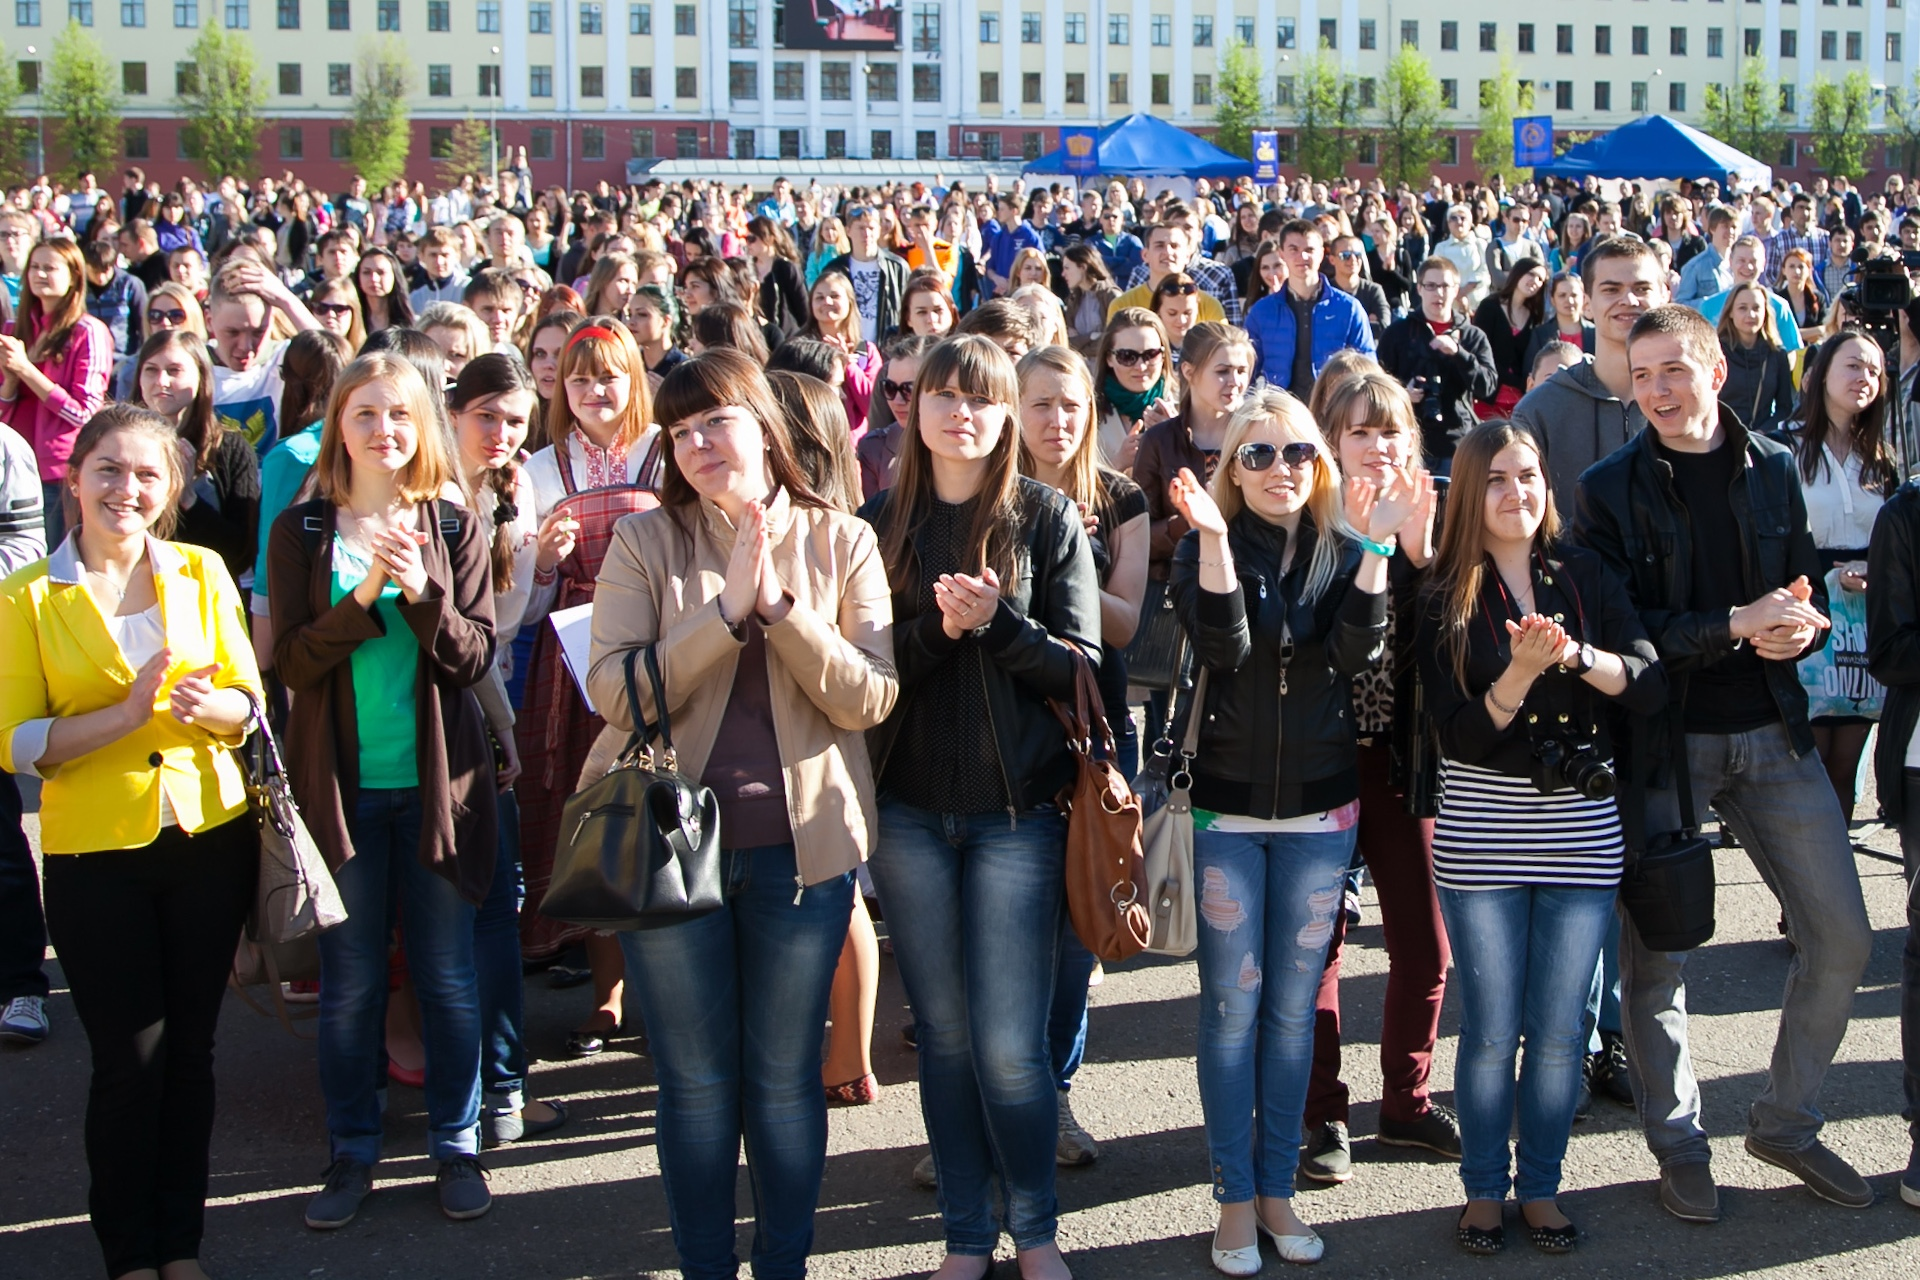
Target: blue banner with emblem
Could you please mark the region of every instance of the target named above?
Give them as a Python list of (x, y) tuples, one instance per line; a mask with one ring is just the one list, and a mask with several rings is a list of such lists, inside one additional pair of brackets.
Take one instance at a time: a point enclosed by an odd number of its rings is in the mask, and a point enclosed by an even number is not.
[(1278, 161), (1278, 131), (1256, 130), (1251, 132), (1251, 146), (1254, 163), (1254, 178), (1258, 183), (1271, 183), (1279, 179)]
[(1551, 116), (1517, 117), (1513, 122), (1514, 163), (1516, 167), (1530, 167), (1551, 162), (1554, 158), (1553, 146), (1554, 134)]
[(1066, 173), (1081, 177), (1090, 177), (1097, 173), (1097, 149), (1098, 131), (1093, 128), (1063, 128), (1059, 134), (1059, 145)]

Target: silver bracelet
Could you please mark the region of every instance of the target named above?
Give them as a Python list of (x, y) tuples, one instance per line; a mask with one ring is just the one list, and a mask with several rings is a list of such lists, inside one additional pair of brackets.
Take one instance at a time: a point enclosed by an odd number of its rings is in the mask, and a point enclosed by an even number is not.
[(1520, 706), (1509, 707), (1500, 701), (1494, 692), (1491, 685), (1486, 693), (1486, 697), (1496, 709), (1509, 716), (1516, 716), (1519, 712)]

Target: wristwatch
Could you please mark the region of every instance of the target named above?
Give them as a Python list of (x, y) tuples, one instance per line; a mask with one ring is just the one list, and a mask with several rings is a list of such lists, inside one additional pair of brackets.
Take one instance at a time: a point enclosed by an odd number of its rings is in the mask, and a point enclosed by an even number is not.
[(1570, 674), (1581, 675), (1593, 669), (1596, 664), (1597, 656), (1594, 647), (1589, 643), (1582, 643), (1577, 651), (1576, 658), (1577, 665), (1569, 664), (1565, 668)]

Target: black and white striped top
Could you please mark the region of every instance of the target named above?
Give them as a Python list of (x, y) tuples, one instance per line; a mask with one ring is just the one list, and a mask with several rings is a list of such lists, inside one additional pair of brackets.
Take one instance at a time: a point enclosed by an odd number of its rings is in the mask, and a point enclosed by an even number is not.
[(1469, 890), (1541, 885), (1613, 889), (1621, 882), (1625, 845), (1616, 802), (1593, 801), (1569, 789), (1545, 796), (1527, 779), (1443, 758), (1441, 766), (1442, 799), (1436, 819), (1432, 846), (1436, 885), (1445, 889)]

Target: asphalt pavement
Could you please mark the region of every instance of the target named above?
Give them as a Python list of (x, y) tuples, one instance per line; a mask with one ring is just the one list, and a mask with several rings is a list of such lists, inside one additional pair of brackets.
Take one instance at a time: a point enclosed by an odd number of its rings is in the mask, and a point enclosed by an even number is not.
[[(1361, 1277), (1799, 1277), (1920, 1278), (1920, 1211), (1900, 1203), (1896, 1184), (1910, 1152), (1902, 1108), (1898, 1015), (1903, 889), (1892, 833), (1873, 830), (1856, 862), (1876, 936), (1872, 960), (1822, 1099), (1827, 1141), (1873, 1181), (1881, 1201), (1865, 1212), (1831, 1206), (1741, 1150), (1746, 1106), (1762, 1085), (1791, 954), (1775, 928), (1779, 908), (1741, 851), (1719, 854), (1718, 936), (1689, 965), (1693, 1060), (1702, 1084), (1726, 1218), (1717, 1226), (1686, 1226), (1657, 1206), (1654, 1168), (1630, 1111), (1604, 1102), (1574, 1131), (1561, 1205), (1585, 1232), (1577, 1253), (1552, 1259), (1535, 1253), (1516, 1230), (1499, 1258), (1466, 1257), (1452, 1241), (1461, 1192), (1455, 1166), (1376, 1144), (1379, 1018), (1387, 961), (1370, 893), (1364, 925), (1350, 933), (1343, 991), (1356, 1176), (1338, 1188), (1303, 1186), (1296, 1205), (1328, 1242), (1321, 1273)], [(655, 1091), (643, 1040), (623, 1037), (596, 1059), (566, 1059), (563, 1037), (590, 1005), (586, 990), (552, 991), (538, 974), (527, 980), (527, 1029), (536, 1095), (567, 1100), (575, 1118), (562, 1132), (488, 1154), (496, 1205), (484, 1220), (453, 1224), (436, 1211), (420, 1093), (396, 1086), (389, 1097), (388, 1150), (375, 1193), (349, 1228), (325, 1234), (304, 1229), (300, 1213), (326, 1162), (323, 1113), (311, 1047), (230, 996), (219, 1048), (220, 1099), (204, 1262), (214, 1280), (550, 1278), (564, 1280), (677, 1274), (653, 1140)], [(1197, 980), (1192, 962), (1146, 959), (1112, 967), (1093, 994), (1088, 1055), (1072, 1096), (1080, 1121), (1102, 1144), (1095, 1166), (1060, 1173), (1061, 1243), (1079, 1280), (1212, 1277), (1206, 1245), (1214, 1219), (1194, 1068)], [(875, 1106), (834, 1111), (812, 1276), (842, 1280), (923, 1275), (939, 1262), (941, 1237), (934, 1196), (911, 1185), (910, 1170), (925, 1148), (912, 1055), (898, 1035), (908, 1016), (894, 964), (885, 962), (874, 1064), (886, 1092)], [(46, 1280), (102, 1274), (87, 1218), (82, 1132), (88, 1064), (84, 1038), (54, 962), (53, 1037), (39, 1048), (0, 1052), (0, 1280)], [(1436, 1098), (1450, 1100), (1459, 1010), (1449, 996), (1434, 1068)], [(743, 1168), (738, 1195), (742, 1257), (751, 1246), (751, 1193)], [(1018, 1275), (1003, 1242), (998, 1277)], [(1268, 1252), (1266, 1275), (1289, 1270)]]

